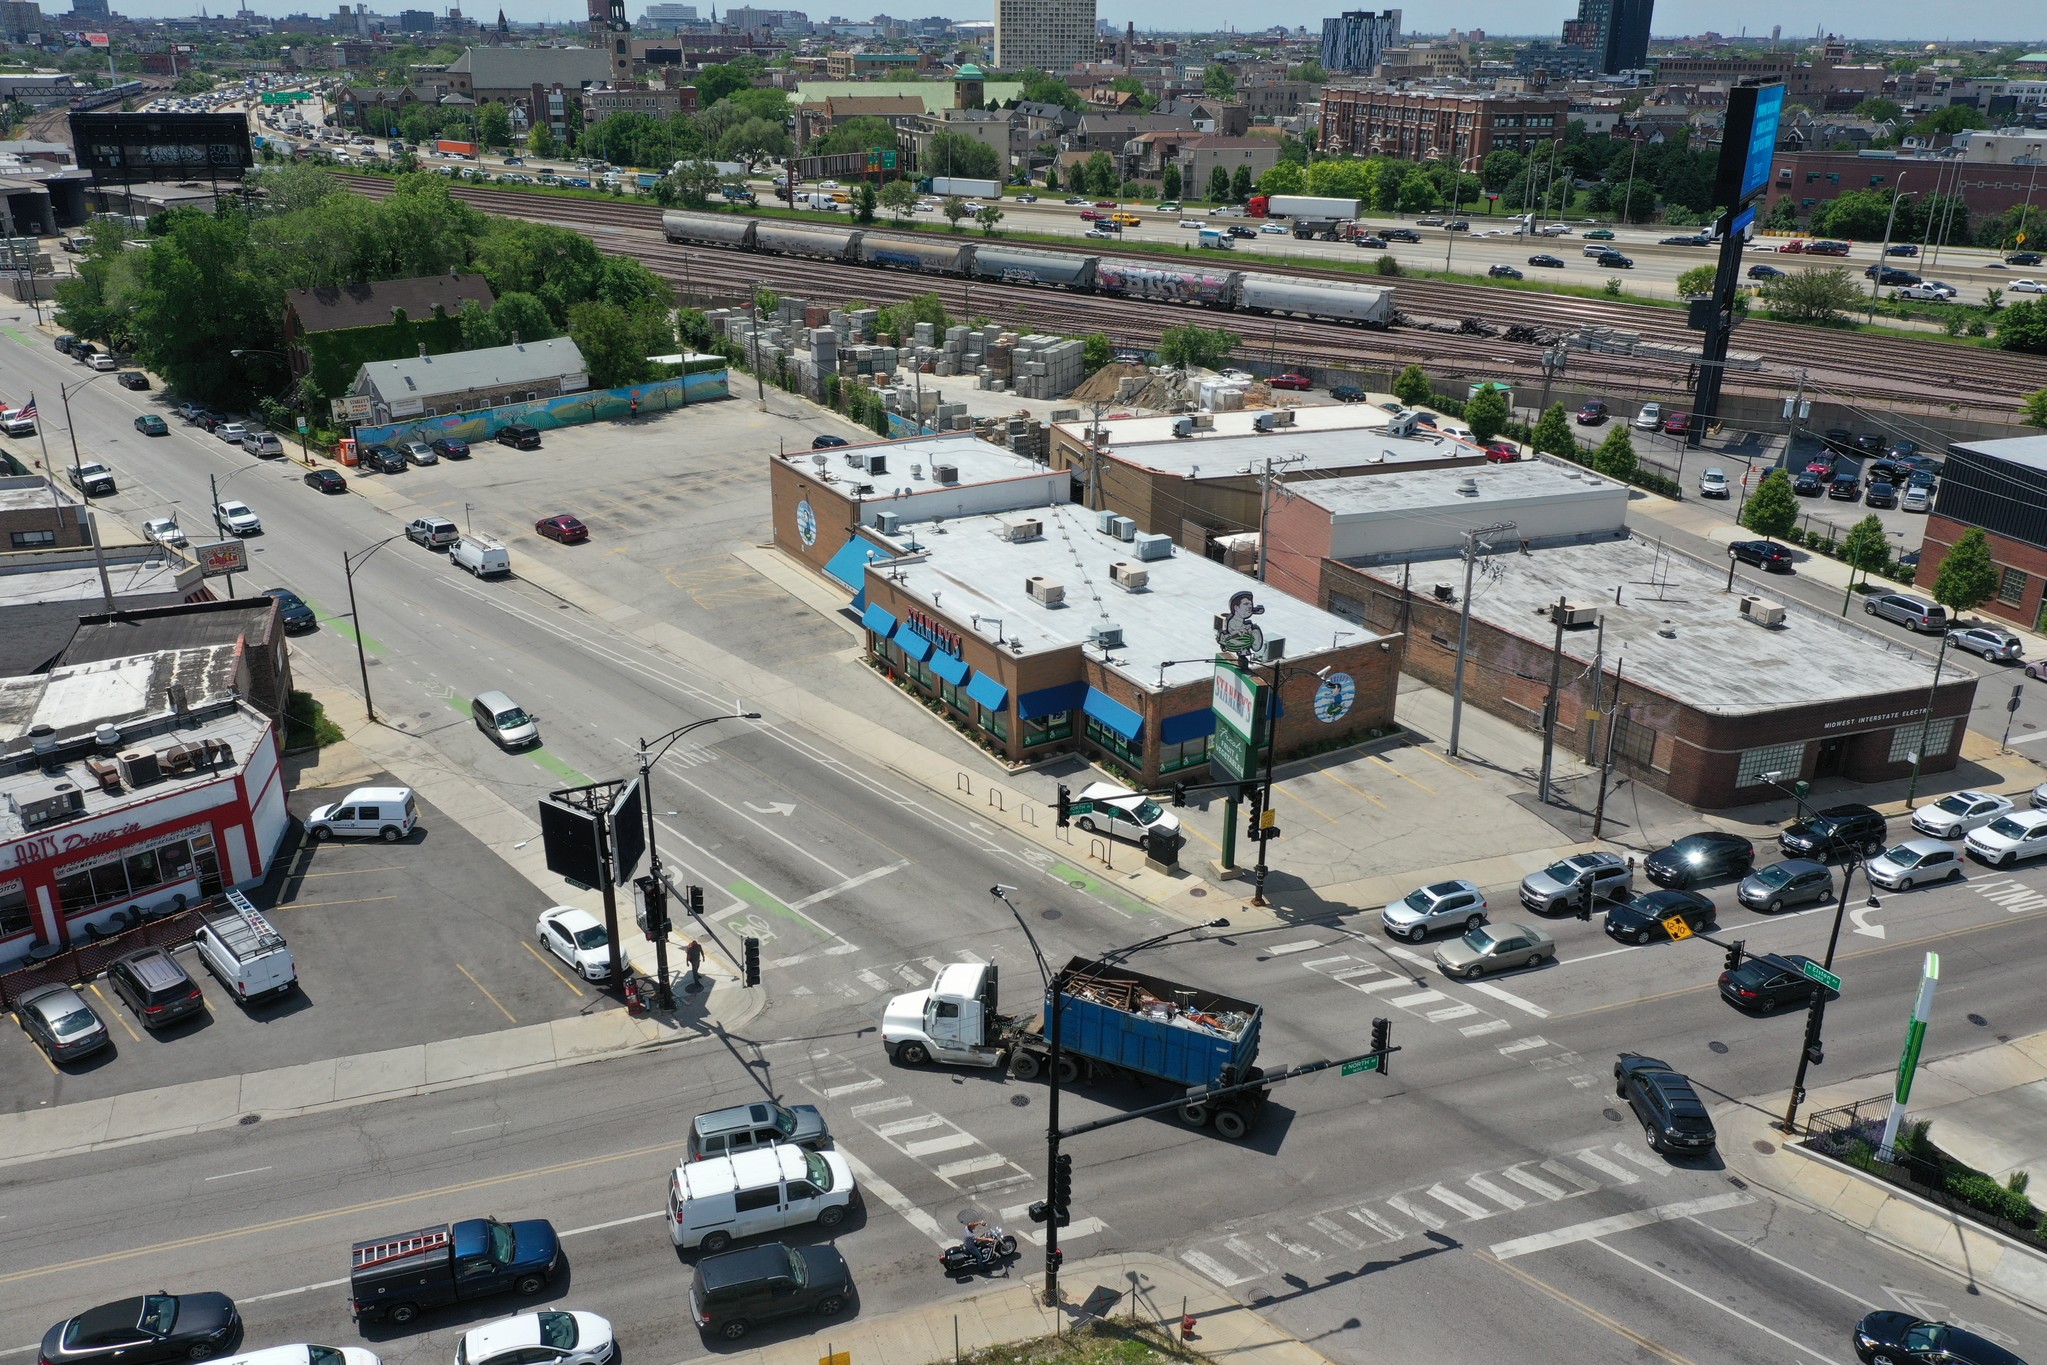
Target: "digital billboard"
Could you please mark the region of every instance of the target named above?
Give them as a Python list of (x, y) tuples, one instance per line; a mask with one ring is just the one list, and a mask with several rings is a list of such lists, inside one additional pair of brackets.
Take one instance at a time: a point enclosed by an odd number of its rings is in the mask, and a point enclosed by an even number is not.
[(69, 120), (79, 166), (101, 176), (126, 180), (167, 179), (196, 176), (237, 175), (255, 163), (246, 114), (160, 114), (73, 113)]
[(1781, 83), (1758, 86), (1737, 86), (1729, 91), (1723, 138), (1715, 176), (1715, 203), (1723, 209), (1736, 210), (1755, 198), (1767, 187), (1785, 100), (1785, 86)]
[(1745, 203), (1767, 186), (1784, 105), (1786, 87), (1780, 83), (1758, 89), (1746, 150), (1746, 158), (1737, 202)]

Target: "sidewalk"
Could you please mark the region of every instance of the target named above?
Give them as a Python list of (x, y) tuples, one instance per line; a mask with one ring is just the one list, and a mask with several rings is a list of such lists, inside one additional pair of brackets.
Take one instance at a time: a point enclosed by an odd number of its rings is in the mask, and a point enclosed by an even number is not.
[[(1782, 1116), (1788, 1092), (1717, 1109), (1721, 1154), (1734, 1171), (1780, 1196), (1835, 1217), (1884, 1244), (1950, 1271), (1967, 1282), (2031, 1308), (2047, 1302), (2047, 1246), (2022, 1244), (1865, 1173), (1791, 1146), (1772, 1124)], [(1909, 1116), (1933, 1121), (1933, 1139), (1950, 1154), (2001, 1179), (2015, 1169), (2047, 1174), (2047, 1032), (1925, 1064), (1916, 1078)], [(1813, 1088), (1800, 1117), (1888, 1094), (1895, 1077), (1887, 1072)]]
[(1198, 1319), (1188, 1347), (1213, 1360), (1256, 1365), (1327, 1365), (1327, 1358), (1166, 1257), (1120, 1253), (1070, 1262), (1061, 1269), (1061, 1306), (1053, 1309), (1042, 1304), (1042, 1266), (1027, 1274), (1023, 1258), (1013, 1263), (1011, 1274), (964, 1298), (945, 1298), (931, 1306), (813, 1328), (801, 1336), (727, 1357), (740, 1365), (814, 1365), (844, 1354), (852, 1365), (934, 1365), (993, 1346), (1017, 1344), (1071, 1330), (1081, 1323), (1079, 1308), (1100, 1286), (1120, 1295), (1103, 1320), (1126, 1324), (1132, 1317), (1168, 1328), (1176, 1338), (1183, 1310)]

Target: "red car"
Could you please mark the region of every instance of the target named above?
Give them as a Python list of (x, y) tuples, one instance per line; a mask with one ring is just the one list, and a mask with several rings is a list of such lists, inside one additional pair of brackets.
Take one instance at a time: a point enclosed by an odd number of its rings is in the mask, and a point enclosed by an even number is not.
[(1486, 459), (1488, 463), (1510, 463), (1519, 462), (1522, 457), (1518, 449), (1510, 442), (1498, 438), (1485, 445)]
[(1117, 206), (1116, 201), (1095, 201), (1095, 207), (1102, 209), (1113, 209)]
[(1686, 413), (1671, 413), (1664, 420), (1662, 429), (1666, 434), (1679, 435), (1688, 435), (1690, 424), (1690, 415)]
[(589, 539), (588, 528), (573, 515), (561, 514), (536, 521), (535, 530), (538, 535), (565, 545), (583, 543)]
[(1313, 383), (1306, 377), (1294, 372), (1285, 372), (1266, 379), (1267, 387), (1274, 389), (1305, 391), (1312, 389)]
[(1608, 405), (1601, 401), (1593, 400), (1584, 404), (1576, 415), (1576, 422), (1581, 425), (1596, 425), (1604, 423), (1609, 417)]
[(1107, 215), (1091, 208), (1081, 210), (1078, 215), (1081, 220), (1093, 222), (1105, 220)]

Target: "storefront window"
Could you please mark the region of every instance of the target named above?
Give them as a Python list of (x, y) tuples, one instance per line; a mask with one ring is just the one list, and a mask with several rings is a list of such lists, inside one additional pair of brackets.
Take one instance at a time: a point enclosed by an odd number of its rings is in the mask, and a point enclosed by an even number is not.
[(912, 680), (926, 689), (932, 689), (935, 685), (934, 674), (921, 662), (910, 662), (908, 666), (908, 674)]
[(977, 704), (978, 722), (983, 729), (1005, 743), (1008, 737), (1007, 711), (993, 711)]
[(1069, 738), (1072, 734), (1071, 711), (1063, 711), (1048, 716), (1027, 718), (1023, 722), (1023, 740), (1026, 748)]
[(155, 850), (130, 855), (126, 861), (127, 880), (130, 893), (138, 893), (160, 885), (162, 881), (159, 859)]
[(955, 684), (940, 680), (938, 684), (939, 695), (949, 708), (964, 715), (966, 708), (962, 701), (962, 690)]
[(132, 853), (113, 852), (89, 862), (61, 869), (55, 879), (59, 907), (65, 916), (75, 916), (131, 897), (147, 895), (156, 889), (198, 875), (203, 895), (217, 894), (222, 887), (210, 833), (187, 831), (160, 840), (152, 846)]
[(1160, 749), (1161, 771), (1172, 771), (1206, 764), (1208, 760), (1209, 736), (1201, 736), (1178, 744), (1161, 744)]
[(25, 883), (21, 881), (0, 883), (0, 937), (7, 937), (28, 931), (32, 924), (27, 900)]
[(1089, 715), (1086, 730), (1087, 738), (1098, 746), (1119, 757), (1132, 766), (1141, 769), (1143, 764), (1142, 752), (1129, 741)]
[(1945, 753), (1952, 738), (1955, 725), (1955, 718), (1935, 719), (1930, 724), (1923, 721), (1894, 729), (1888, 760), (1893, 763), (1907, 763), (1912, 761), (1911, 755), (1915, 752), (1920, 754), (1922, 763), (1928, 758)]
[(1765, 773), (1782, 772), (1782, 780), (1788, 782), (1802, 775), (1806, 745), (1801, 742), (1753, 748), (1742, 752), (1738, 762), (1735, 784), (1738, 788), (1763, 785)]

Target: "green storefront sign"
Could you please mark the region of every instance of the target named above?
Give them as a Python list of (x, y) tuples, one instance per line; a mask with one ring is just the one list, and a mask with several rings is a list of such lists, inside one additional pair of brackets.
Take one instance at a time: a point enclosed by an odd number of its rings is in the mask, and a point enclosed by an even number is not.
[(1248, 781), (1258, 772), (1260, 751), (1264, 743), (1266, 712), (1266, 685), (1246, 669), (1218, 658), (1211, 704), (1216, 723), (1209, 756), (1214, 772), (1228, 780)]

